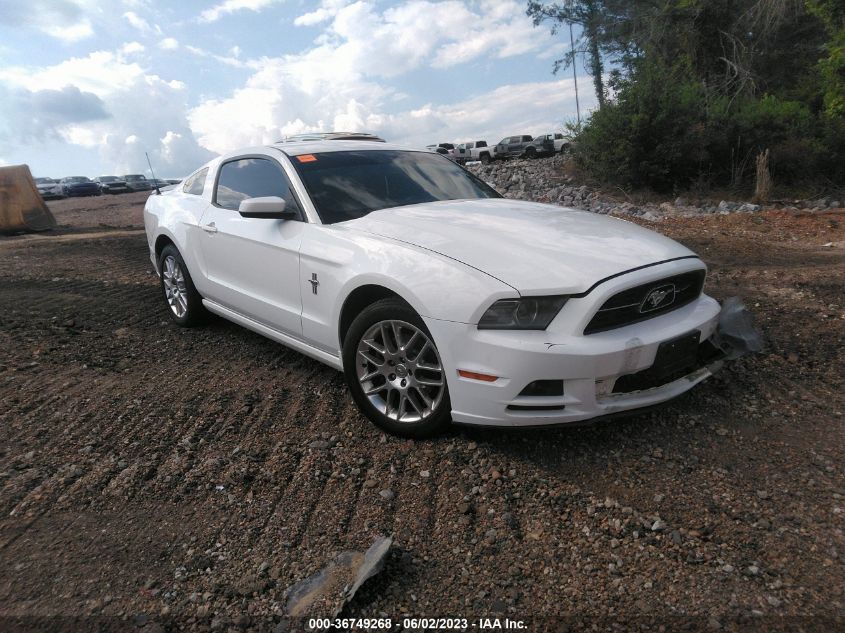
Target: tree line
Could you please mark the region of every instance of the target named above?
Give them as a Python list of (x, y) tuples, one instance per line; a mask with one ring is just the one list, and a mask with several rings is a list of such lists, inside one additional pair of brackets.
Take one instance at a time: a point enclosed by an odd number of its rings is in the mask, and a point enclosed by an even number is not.
[(729, 187), (737, 191), (752, 190), (761, 167), (783, 192), (841, 189), (845, 178), (845, 0), (576, 0), (548, 3), (529, 0), (526, 10), (536, 26), (549, 25), (553, 32), (569, 24), (579, 25), (581, 34), (573, 50), (555, 62), (554, 72), (572, 65), (580, 54), (592, 78), (598, 106), (577, 131), (575, 160), (589, 174), (602, 181), (626, 187), (667, 191), (694, 188)]

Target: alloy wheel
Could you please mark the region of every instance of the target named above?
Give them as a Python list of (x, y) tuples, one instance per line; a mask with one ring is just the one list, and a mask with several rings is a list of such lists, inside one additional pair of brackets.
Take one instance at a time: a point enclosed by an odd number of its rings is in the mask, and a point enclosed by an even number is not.
[(188, 307), (188, 292), (185, 280), (185, 275), (177, 259), (172, 255), (168, 255), (164, 260), (162, 275), (166, 300), (172, 311), (177, 318), (182, 318), (186, 314)]
[(359, 341), (356, 357), (356, 374), (364, 394), (378, 411), (392, 420), (402, 423), (420, 422), (431, 416), (442, 400), (445, 390), (445, 382), (442, 364), (435, 345), (421, 329), (405, 321), (391, 320), (377, 322), (366, 331)]

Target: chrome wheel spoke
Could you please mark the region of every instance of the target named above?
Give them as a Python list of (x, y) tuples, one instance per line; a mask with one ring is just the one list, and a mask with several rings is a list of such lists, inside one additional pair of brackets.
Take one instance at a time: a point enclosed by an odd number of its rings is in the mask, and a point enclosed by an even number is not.
[[(371, 364), (377, 367), (382, 367), (386, 362), (373, 356), (368, 350), (364, 350), (358, 349), (358, 355)], [(359, 376), (359, 381), (364, 379)]]
[(359, 378), (359, 380), (362, 384), (366, 381), (372, 380), (374, 378), (382, 375), (382, 371), (377, 368), (369, 372)]
[(382, 324), (380, 324), (380, 330), (385, 351), (389, 354), (395, 353), (395, 348), (392, 349), (390, 339), (388, 335), (388, 331), (386, 327)]
[(423, 386), (438, 387), (443, 385), (442, 379), (436, 379), (438, 380), (423, 378), (417, 378), (417, 383)]
[(362, 342), (370, 348), (383, 356), (387, 350), (383, 347), (378, 345), (374, 340), (368, 339), (363, 339)]
[(372, 386), (364, 391), (365, 395), (369, 396), (377, 394), (383, 392), (385, 389), (385, 385), (380, 385), (378, 386)]
[[(408, 392), (407, 400), (411, 405), (419, 416), (424, 416), (426, 409), (430, 408), (430, 398), (427, 402), (424, 396), (422, 396), (422, 392), (417, 389)], [(411, 397), (411, 393), (414, 393), (421, 397), (425, 403), (425, 406), (421, 408), (419, 406), (414, 400), (415, 399)]]
[(400, 351), (406, 353), (411, 348), (413, 343), (420, 335), (420, 331), (414, 331), (414, 332), (405, 344), (400, 347)]

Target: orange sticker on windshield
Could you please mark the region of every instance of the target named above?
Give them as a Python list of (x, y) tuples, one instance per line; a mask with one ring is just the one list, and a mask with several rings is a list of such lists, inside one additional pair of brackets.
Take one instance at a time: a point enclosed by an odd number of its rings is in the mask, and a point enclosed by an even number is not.
[(317, 161), (317, 157), (311, 154), (307, 154), (305, 155), (301, 155), (297, 156), (297, 160), (302, 163), (314, 162)]

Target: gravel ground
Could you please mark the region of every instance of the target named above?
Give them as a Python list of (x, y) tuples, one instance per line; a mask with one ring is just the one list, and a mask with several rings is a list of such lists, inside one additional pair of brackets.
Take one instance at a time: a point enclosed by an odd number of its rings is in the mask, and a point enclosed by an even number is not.
[(319, 570), (342, 550), (365, 549), (381, 534), (395, 537), (384, 571), (366, 584), (342, 613), (348, 617), (443, 616), (525, 619), (529, 630), (718, 630), (841, 630), (845, 613), (844, 342), (845, 251), (823, 245), (845, 241), (845, 217), (777, 212), (667, 219), (650, 225), (696, 249), (712, 267), (706, 291), (718, 298), (742, 295), (755, 314), (768, 344), (764, 353), (740, 360), (684, 397), (657, 411), (580, 428), (514, 432), (459, 428), (439, 439), (417, 442), (386, 437), (361, 418), (337, 372), (220, 319), (201, 329), (181, 330), (169, 324), (148, 259), (139, 214), (145, 193), (125, 197), (51, 202), (63, 235), (3, 238), (0, 247), (0, 552), (0, 628), (32, 630), (78, 619), (80, 630), (105, 621), (121, 629), (274, 630), (285, 611), (285, 588)]

